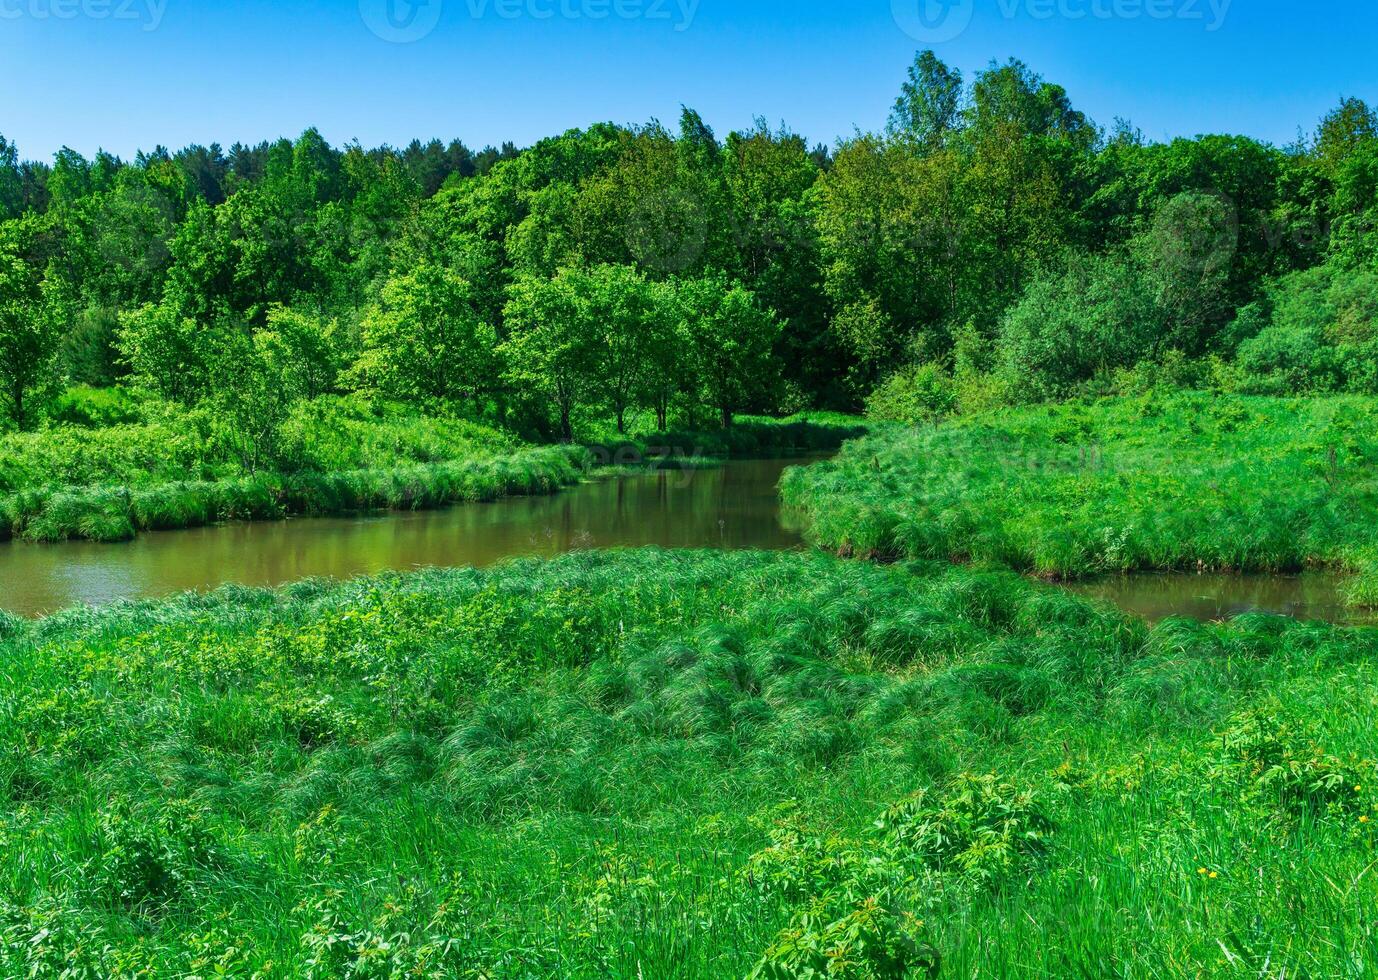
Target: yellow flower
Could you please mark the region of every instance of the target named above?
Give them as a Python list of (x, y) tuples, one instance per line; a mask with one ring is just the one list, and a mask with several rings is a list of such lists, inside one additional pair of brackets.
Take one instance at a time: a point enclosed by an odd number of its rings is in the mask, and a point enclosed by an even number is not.
[(1206, 875), (1209, 871), (1203, 867), (1198, 869), (1198, 875)]
[(1212, 871), (1209, 875), (1209, 879), (1216, 879), (1219, 877), (1217, 872)]
[(1370, 822), (1370, 818), (1366, 815), (1359, 817), (1359, 822), (1362, 824), (1366, 824)]

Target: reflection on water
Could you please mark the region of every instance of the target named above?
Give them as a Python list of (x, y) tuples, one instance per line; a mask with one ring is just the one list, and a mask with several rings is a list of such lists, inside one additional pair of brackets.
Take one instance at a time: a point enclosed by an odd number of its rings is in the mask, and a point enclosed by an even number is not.
[[(80, 603), (104, 604), (121, 599), (151, 597), (224, 584), (277, 585), (314, 576), (337, 578), (430, 566), (486, 566), (513, 556), (549, 556), (577, 549), (654, 545), (671, 548), (786, 549), (801, 545), (801, 535), (782, 522), (776, 488), (783, 469), (806, 459), (735, 461), (714, 469), (644, 474), (584, 484), (554, 496), (464, 505), (440, 511), (244, 524), (146, 534), (127, 544), (108, 545), (80, 542), (52, 545), (0, 544), (0, 610), (35, 616)], [(1068, 586), (1073, 592), (1107, 601), (1154, 622), (1172, 615), (1215, 621), (1255, 610), (1333, 622), (1378, 623), (1378, 616), (1348, 610), (1341, 599), (1342, 576), (1318, 573), (1300, 576), (1143, 575), (1110, 578)]]
[(673, 548), (784, 549), (799, 546), (802, 538), (780, 522), (776, 486), (784, 468), (807, 460), (740, 460), (712, 469), (644, 474), (584, 484), (551, 497), (507, 499), (496, 503), (463, 505), (440, 511), (244, 524), (145, 534), (128, 544), (106, 545), (82, 542), (48, 545), (0, 544), (0, 609), (31, 616), (81, 603), (104, 604), (121, 599), (149, 597), (225, 584), (276, 585), (313, 576), (343, 577), (428, 566), (485, 566), (512, 556), (548, 556), (577, 549), (654, 545)]
[(1316, 572), (1297, 576), (1150, 574), (1115, 577), (1068, 585), (1070, 591), (1111, 602), (1130, 613), (1155, 621), (1175, 615), (1202, 620), (1220, 620), (1255, 611), (1274, 613), (1302, 619), (1367, 625), (1378, 621), (1373, 612), (1348, 609), (1341, 594), (1345, 577), (1332, 573)]

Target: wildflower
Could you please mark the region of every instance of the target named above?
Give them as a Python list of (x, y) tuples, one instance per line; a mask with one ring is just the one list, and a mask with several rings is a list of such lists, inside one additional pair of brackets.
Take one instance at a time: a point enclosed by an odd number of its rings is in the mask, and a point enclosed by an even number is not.
[(1198, 869), (1198, 874), (1203, 876), (1208, 873), (1208, 869), (1203, 867)]
[(1211, 871), (1208, 877), (1213, 880), (1219, 878), (1218, 872)]
[(1370, 818), (1366, 815), (1364, 815), (1359, 818), (1359, 822), (1362, 824), (1366, 824), (1370, 822)]

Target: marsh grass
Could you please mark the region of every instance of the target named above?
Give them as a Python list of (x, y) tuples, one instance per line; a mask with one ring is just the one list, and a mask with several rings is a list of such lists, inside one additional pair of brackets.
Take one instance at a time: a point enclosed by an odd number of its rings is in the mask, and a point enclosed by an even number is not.
[[(165, 423), (82, 430), (74, 429), (0, 438), (0, 491), (0, 537), (48, 542), (77, 538), (124, 542), (142, 531), (187, 528), (234, 520), (271, 520), (295, 516), (329, 516), (383, 510), (421, 510), (506, 497), (549, 494), (579, 481), (595, 467), (604, 476), (654, 469), (689, 469), (714, 467), (727, 457), (775, 455), (834, 448), (864, 431), (845, 417), (782, 420), (746, 419), (729, 432), (678, 433), (588, 446), (524, 447), (498, 432), (461, 420), (370, 414), (371, 410), (343, 399), (301, 405), (289, 426), (291, 471), (244, 473), (223, 459), (212, 464), (213, 449), (192, 418), (175, 431)], [(154, 447), (160, 440), (169, 447), (164, 457)]]
[(1373, 964), (1375, 730), (1374, 633), (1254, 615), (1229, 624), (1144, 623), (1007, 573), (918, 563), (888, 568), (816, 555), (640, 550), (328, 583), (309, 580), (276, 592), (240, 588), (0, 625), (0, 974), (307, 976), (797, 976), (840, 959), (844, 975), (1041, 976), (1364, 976)]
[(834, 461), (789, 472), (781, 486), (784, 500), (819, 545), (848, 554), (996, 563), (1058, 580), (1114, 572), (1196, 570), (1279, 573), (1326, 566), (1359, 572), (1350, 589), (1351, 602), (1372, 602), (1378, 591), (1378, 556), (1370, 531), (1378, 510), (1378, 401), (1367, 398), (1273, 399), (1178, 393), (1012, 409), (920, 428), (889, 429), (849, 445)]
[(514, 452), (509, 455), (393, 468), (326, 473), (264, 474), (217, 481), (171, 483), (137, 489), (102, 487), (19, 494), (5, 502), (9, 533), (33, 541), (57, 541), (76, 537), (104, 541), (128, 540), (140, 531), (194, 527), (224, 521), (272, 520), (292, 516), (322, 516), (372, 511), (433, 509), (457, 503), (489, 501), (508, 496), (547, 494), (581, 480), (593, 461), (582, 447), (543, 447)]

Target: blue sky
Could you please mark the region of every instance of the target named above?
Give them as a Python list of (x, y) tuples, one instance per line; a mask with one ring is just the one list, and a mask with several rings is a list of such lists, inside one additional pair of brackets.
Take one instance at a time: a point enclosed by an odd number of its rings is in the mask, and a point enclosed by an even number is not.
[(674, 122), (682, 102), (697, 108), (720, 133), (747, 126), (758, 114), (820, 142), (881, 125), (915, 50), (929, 46), (967, 72), (1013, 55), (1069, 89), (1075, 103), (1103, 125), (1125, 115), (1152, 138), (1231, 131), (1286, 144), (1346, 94), (1378, 101), (1378, 5), (1367, 0), (1303, 3), (1275, 0), (486, 0), (305, 0), (0, 0), (0, 133), (17, 143), (23, 156), (44, 159), (65, 143), (88, 154), (101, 147), (126, 156), (141, 148), (292, 136), (314, 124), (333, 142), (404, 143), (415, 137), (458, 137), (475, 147), (510, 139), (520, 144), (595, 120)]

